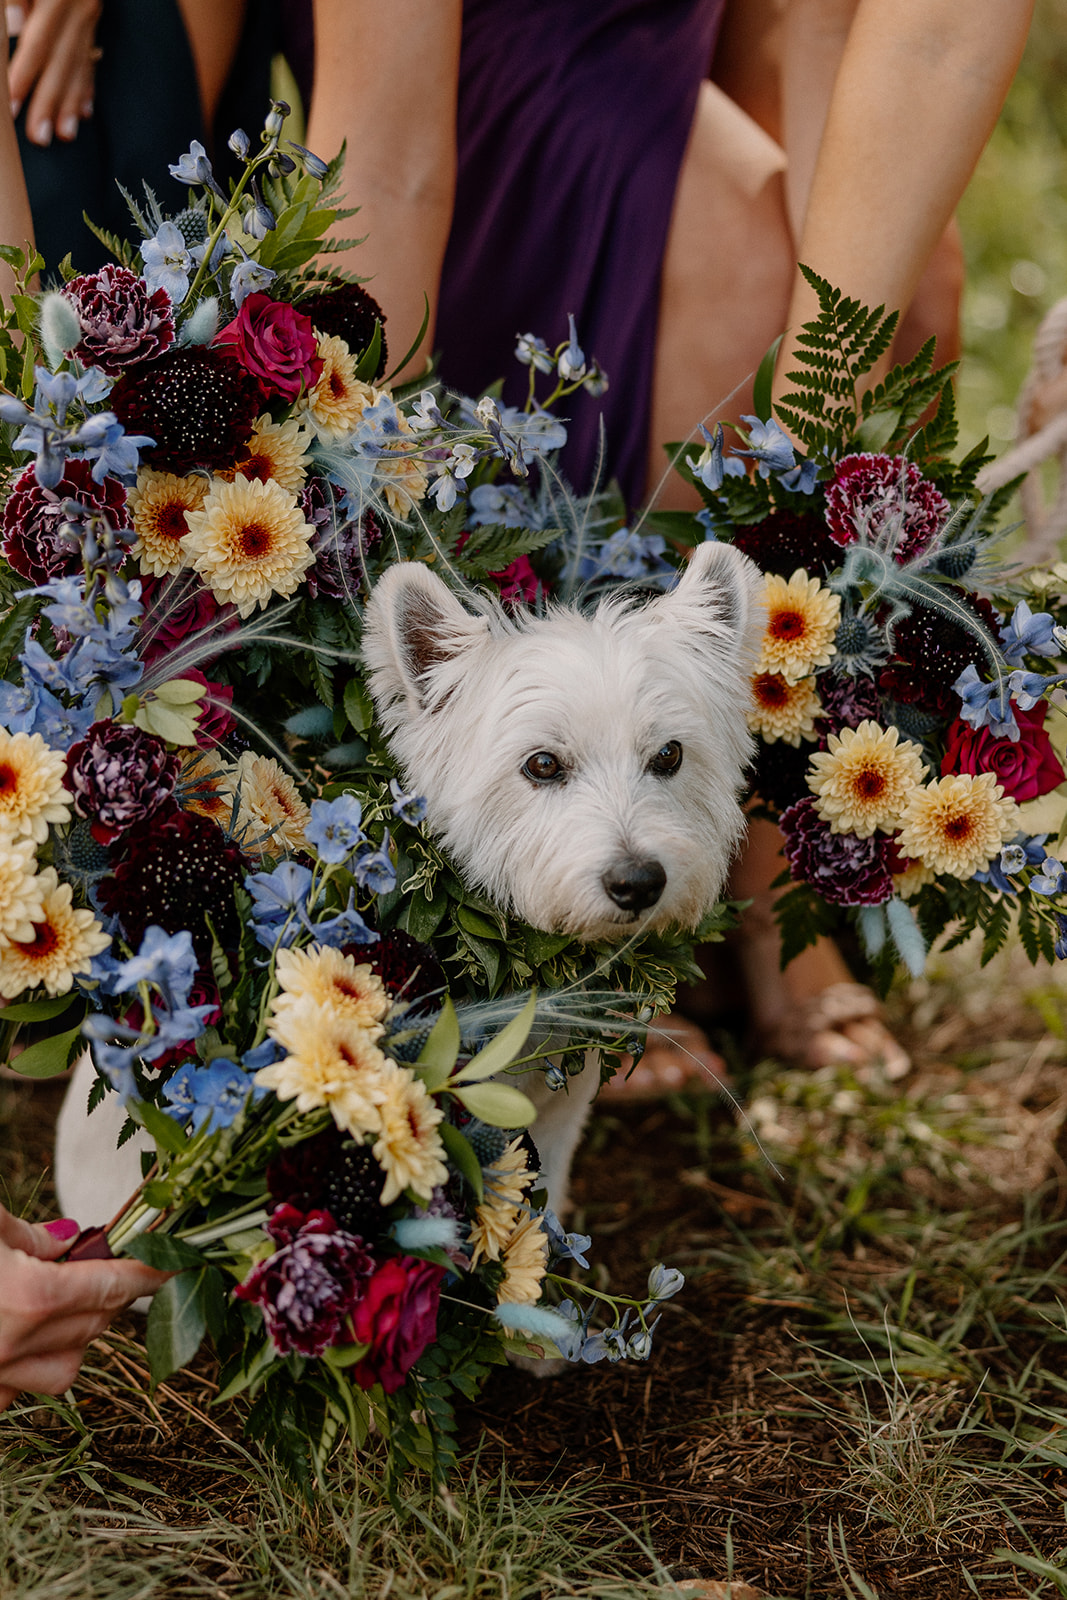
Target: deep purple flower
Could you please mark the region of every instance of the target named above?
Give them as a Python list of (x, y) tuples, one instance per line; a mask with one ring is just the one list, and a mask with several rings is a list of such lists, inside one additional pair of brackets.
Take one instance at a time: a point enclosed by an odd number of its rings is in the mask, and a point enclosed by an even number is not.
[(71, 353), (86, 366), (96, 366), (114, 378), (127, 367), (160, 356), (174, 342), (175, 332), (170, 298), (162, 288), (151, 292), (144, 280), (123, 265), (107, 264), (97, 273), (74, 278), (62, 292), (75, 308), (81, 325), (83, 338)]
[(182, 475), (197, 467), (222, 469), (233, 465), (263, 407), (263, 390), (259, 382), (222, 348), (175, 347), (156, 359), (126, 370), (110, 394), (112, 409), (129, 434), (149, 435), (156, 443), (144, 452), (146, 464)]
[(175, 790), (180, 768), (180, 758), (158, 738), (134, 726), (107, 720), (93, 723), (84, 739), (71, 748), (67, 757), (67, 782), (74, 796), (73, 807), (77, 815), (88, 820), (93, 837), (100, 843), (108, 846), (120, 833), (151, 816)]
[(879, 720), (881, 710), (878, 690), (871, 678), (829, 671), (820, 674), (817, 681), (819, 697), (824, 711), (818, 722), (819, 732), (837, 732), (842, 727), (857, 728), (862, 721), (870, 719)]
[(778, 823), (785, 838), (784, 851), (794, 878), (807, 882), (829, 903), (849, 906), (882, 904), (893, 896), (893, 885), (888, 866), (889, 841), (877, 835), (862, 839), (851, 833), (834, 833), (816, 811), (814, 799), (809, 798), (798, 801), (782, 813)]
[(67, 460), (63, 475), (54, 489), (41, 489), (32, 465), (23, 470), (15, 482), (3, 510), (3, 554), (13, 570), (36, 586), (54, 578), (82, 573), (82, 553), (78, 541), (65, 539), (62, 530), (68, 519), (62, 507), (68, 499), (106, 516), (113, 530), (129, 527), (125, 488), (115, 479), (107, 476), (101, 484), (93, 483), (91, 462), (80, 460)]
[(882, 694), (905, 705), (913, 705), (949, 720), (959, 712), (959, 697), (952, 688), (967, 666), (985, 655), (979, 638), (982, 631), (995, 640), (999, 629), (996, 614), (987, 599), (947, 585), (942, 593), (973, 614), (979, 626), (972, 630), (923, 604), (916, 604), (911, 614), (893, 625), (892, 642), (893, 658), (877, 677)]
[(265, 1227), (278, 1246), (273, 1256), (255, 1266), (245, 1281), (234, 1289), (235, 1296), (260, 1307), (272, 1342), (281, 1355), (295, 1351), (316, 1358), (335, 1343), (353, 1342), (345, 1325), (359, 1304), (375, 1264), (360, 1238), (339, 1230), (329, 1212), (318, 1210), (306, 1215), (290, 1205), (281, 1205)]
[(803, 568), (811, 576), (822, 576), (841, 565), (841, 547), (834, 541), (822, 517), (812, 513), (796, 513), (786, 510), (774, 510), (760, 523), (735, 527), (732, 536), (733, 544), (756, 563), (762, 571), (789, 578), (797, 568)]
[(318, 332), (342, 339), (357, 360), (370, 345), (376, 324), (381, 330), (380, 357), (373, 381), (377, 381), (386, 370), (388, 350), (384, 326), (386, 318), (381, 308), (364, 287), (354, 283), (347, 283), (315, 293), (299, 302), (297, 309), (309, 318)]
[(309, 598), (314, 599), (320, 594), (337, 601), (351, 601), (361, 585), (366, 556), (381, 542), (382, 530), (377, 520), (369, 510), (360, 518), (345, 518), (340, 496), (335, 501), (319, 478), (313, 478), (300, 493), (299, 502), (304, 519), (316, 530), (310, 545), (317, 559), (304, 578)]
[(892, 537), (892, 555), (901, 564), (913, 559), (929, 546), (951, 514), (950, 503), (935, 485), (925, 479), (917, 466), (902, 456), (891, 458), (882, 454), (859, 453), (845, 457), (836, 464), (834, 481), (826, 492), (826, 518), (832, 538), (842, 547), (854, 543), (863, 531), (869, 542)]
[(380, 1203), (386, 1177), (369, 1146), (358, 1144), (351, 1136), (333, 1126), (295, 1146), (282, 1149), (268, 1165), (265, 1177), (273, 1201), (284, 1202), (303, 1212), (326, 1209), (342, 1229), (370, 1242), (384, 1231), (388, 1215)]
[(443, 968), (431, 947), (418, 941), (404, 930), (392, 929), (382, 933), (379, 941), (369, 953), (354, 947), (347, 952), (359, 960), (366, 960), (380, 978), (391, 999), (407, 1005), (411, 1016), (424, 1016), (437, 1010), (447, 989), (447, 979)]
[(99, 894), (106, 913), (118, 916), (128, 943), (138, 947), (147, 927), (154, 922), (170, 934), (189, 927), (200, 964), (209, 961), (212, 945), (208, 917), (224, 949), (235, 948), (241, 933), (233, 894), (249, 867), (239, 848), (227, 839), (214, 821), (167, 804), (122, 837), (123, 859), (117, 863), (112, 874), (101, 882)]

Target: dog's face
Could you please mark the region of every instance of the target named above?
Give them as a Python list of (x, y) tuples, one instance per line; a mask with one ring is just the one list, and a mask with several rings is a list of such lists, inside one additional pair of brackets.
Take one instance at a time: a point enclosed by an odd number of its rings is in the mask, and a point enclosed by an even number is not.
[(673, 592), (640, 606), (608, 600), (591, 616), (560, 609), (539, 618), (512, 620), (496, 605), (469, 612), (439, 578), (419, 563), (397, 564), (378, 582), (366, 614), (364, 649), (377, 711), (408, 786), (428, 797), (428, 825), (472, 884), (537, 928), (592, 939), (620, 939), (673, 922), (691, 928), (719, 896), (744, 825), (737, 797), (752, 743), (746, 724), (750, 672), (762, 626), (757, 569), (729, 546), (710, 543), (699, 548)]

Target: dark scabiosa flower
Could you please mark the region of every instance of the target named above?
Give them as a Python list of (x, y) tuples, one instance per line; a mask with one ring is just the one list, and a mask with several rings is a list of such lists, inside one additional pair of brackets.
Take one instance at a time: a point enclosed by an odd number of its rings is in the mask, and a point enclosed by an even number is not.
[(181, 475), (198, 466), (221, 469), (231, 466), (248, 438), (262, 409), (263, 391), (258, 381), (224, 350), (214, 348), (174, 348), (161, 357), (124, 372), (109, 396), (112, 409), (128, 433), (151, 436), (156, 444), (141, 453), (146, 464)]
[(436, 1012), (447, 989), (447, 981), (444, 970), (431, 947), (420, 942), (403, 930), (394, 929), (382, 933), (380, 939), (369, 952), (361, 947), (352, 947), (348, 952), (358, 960), (367, 961), (380, 978), (392, 1002), (408, 1005), (408, 1015), (423, 1016)]
[(114, 378), (130, 366), (158, 357), (172, 345), (175, 335), (170, 298), (163, 289), (149, 290), (143, 279), (122, 265), (107, 264), (97, 273), (74, 278), (62, 292), (75, 308), (82, 330), (82, 339), (70, 353), (85, 365), (97, 367)]
[(82, 572), (82, 555), (79, 542), (65, 538), (62, 531), (67, 519), (62, 508), (65, 500), (72, 500), (89, 509), (105, 514), (114, 530), (129, 527), (125, 490), (115, 477), (107, 476), (99, 485), (92, 481), (92, 463), (82, 460), (67, 460), (62, 478), (54, 489), (41, 489), (31, 465), (18, 476), (3, 509), (3, 554), (13, 570), (36, 586), (56, 577), (68, 576)]
[(373, 340), (375, 326), (381, 327), (381, 341), (379, 361), (372, 382), (384, 375), (389, 357), (384, 324), (386, 320), (385, 314), (374, 298), (359, 284), (349, 283), (318, 292), (298, 302), (298, 309), (309, 318), (319, 334), (341, 338), (358, 360)]
[(329, 1212), (318, 1210), (306, 1215), (288, 1204), (275, 1211), (265, 1228), (278, 1245), (274, 1255), (257, 1265), (233, 1294), (261, 1309), (271, 1341), (280, 1354), (295, 1352), (317, 1358), (334, 1344), (352, 1342), (347, 1324), (360, 1301), (375, 1264), (360, 1239), (340, 1230)]
[[(893, 625), (891, 663), (878, 674), (879, 687), (886, 697), (943, 717), (958, 714), (960, 702), (952, 687), (968, 665), (985, 657), (977, 632), (926, 606), (917, 604), (911, 614)], [(998, 622), (992, 606), (984, 598), (947, 586), (943, 593), (968, 609), (992, 640), (998, 637)]]
[(314, 1137), (280, 1152), (268, 1166), (266, 1176), (269, 1193), (275, 1202), (284, 1202), (303, 1212), (326, 1210), (344, 1231), (372, 1241), (382, 1232), (387, 1215), (380, 1202), (386, 1176), (368, 1146), (362, 1145), (333, 1125)]
[(826, 494), (826, 520), (833, 539), (841, 546), (850, 545), (863, 535), (869, 543), (878, 543), (891, 550), (895, 560), (903, 564), (925, 551), (951, 515), (951, 506), (943, 494), (923, 476), (918, 467), (901, 456), (891, 458), (881, 454), (861, 453), (845, 457), (836, 464), (834, 480)]
[(893, 896), (893, 884), (889, 869), (889, 841), (875, 833), (864, 839), (850, 833), (834, 833), (816, 811), (814, 799), (801, 799), (782, 813), (778, 823), (785, 839), (784, 850), (794, 878), (807, 882), (829, 903), (846, 906), (881, 905)]
[(865, 720), (881, 720), (880, 698), (874, 682), (869, 678), (828, 671), (819, 675), (817, 682), (823, 715), (816, 723), (820, 733), (836, 732), (842, 727), (856, 728)]
[(806, 780), (806, 773), (812, 752), (820, 746), (805, 742), (796, 747), (782, 740), (771, 743), (759, 742), (751, 773), (751, 788), (773, 810), (781, 812), (801, 798), (810, 794)]
[(100, 897), (107, 914), (118, 916), (130, 947), (138, 948), (148, 926), (155, 924), (171, 935), (189, 927), (199, 962), (204, 966), (210, 957), (211, 937), (205, 918), (209, 918), (224, 948), (234, 948), (241, 934), (233, 894), (249, 868), (240, 850), (207, 818), (169, 806), (158, 810), (149, 820), (130, 829), (123, 837), (124, 859), (116, 865), (113, 876), (101, 882)]
[(92, 724), (85, 738), (73, 746), (67, 755), (67, 784), (73, 794), (74, 813), (89, 821), (94, 840), (106, 846), (124, 831), (151, 816), (173, 794), (180, 770), (180, 760), (160, 739), (136, 727), (107, 720)]
[(788, 578), (801, 566), (811, 575), (823, 575), (841, 565), (841, 549), (831, 536), (823, 519), (817, 514), (775, 510), (760, 523), (734, 528), (733, 544), (753, 560), (763, 571)]

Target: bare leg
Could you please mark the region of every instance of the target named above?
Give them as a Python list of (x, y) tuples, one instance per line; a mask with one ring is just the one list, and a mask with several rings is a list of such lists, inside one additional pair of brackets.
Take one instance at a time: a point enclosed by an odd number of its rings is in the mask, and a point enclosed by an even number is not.
[(205, 126), (210, 129), (213, 124), (220, 97), (234, 61), (244, 22), (245, 0), (178, 0), (194, 60)]

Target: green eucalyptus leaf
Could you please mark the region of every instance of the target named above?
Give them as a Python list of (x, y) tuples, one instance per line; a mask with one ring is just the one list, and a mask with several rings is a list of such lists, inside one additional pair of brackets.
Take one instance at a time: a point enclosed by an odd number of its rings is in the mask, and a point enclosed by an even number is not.
[(214, 1269), (202, 1268), (197, 1271), (185, 1271), (168, 1280), (154, 1296), (147, 1320), (145, 1341), (153, 1383), (157, 1385), (191, 1360), (199, 1348), (206, 1330), (207, 1275)]
[(81, 1025), (80, 1021), (73, 1029), (38, 1041), (16, 1056), (10, 1064), (13, 1070), (26, 1077), (37, 1079), (51, 1078), (65, 1071), (69, 1063), (71, 1051), (81, 1038)]
[(451, 999), (446, 997), (441, 1012), (418, 1057), (417, 1067), (424, 1069), (418, 1074), (431, 1094), (447, 1082), (455, 1066), (460, 1044), (460, 1031), (458, 1019)]
[(460, 1130), (450, 1123), (444, 1122), (437, 1126), (450, 1163), (459, 1171), (480, 1202), (484, 1194), (482, 1170), (474, 1151), (469, 1142)]
[(184, 678), (175, 678), (158, 685), (154, 691), (155, 698), (171, 706), (180, 706), (193, 704), (201, 699), (206, 691), (204, 686), (192, 680)]
[(373, 720), (373, 706), (362, 680), (358, 675), (354, 675), (346, 683), (343, 694), (343, 704), (344, 712), (351, 727), (358, 733), (362, 734), (371, 727)]
[(528, 1036), (535, 1016), (537, 1000), (536, 992), (532, 992), (520, 1012), (477, 1054), (452, 1078), (452, 1083), (466, 1083), (480, 1081), (504, 1069), (520, 1052)]
[(456, 907), (455, 915), (458, 923), (466, 931), (480, 938), (499, 941), (503, 940), (505, 936), (498, 924), (472, 909), (469, 905), (461, 904)]
[(509, 1129), (529, 1126), (535, 1120), (536, 1112), (534, 1105), (526, 1095), (509, 1085), (492, 1082), (455, 1088), (454, 1092), (456, 1097), (472, 1115), (493, 1126)]

